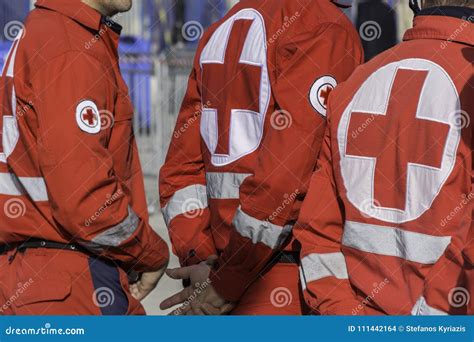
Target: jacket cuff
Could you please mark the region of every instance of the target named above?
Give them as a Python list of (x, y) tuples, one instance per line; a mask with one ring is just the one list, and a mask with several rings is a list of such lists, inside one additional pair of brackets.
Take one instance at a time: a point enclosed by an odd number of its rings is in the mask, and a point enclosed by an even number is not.
[(163, 240), (155, 233), (153, 231), (152, 237), (147, 245), (143, 246), (141, 255), (138, 258), (135, 263), (131, 268), (135, 271), (140, 272), (152, 272), (160, 270), (163, 267), (169, 262), (169, 249), (167, 243)]
[(231, 302), (235, 302), (239, 301), (249, 285), (253, 282), (251, 277), (240, 272), (236, 272), (224, 266), (222, 268), (215, 270), (217, 269), (212, 269), (209, 277), (212, 285), (218, 294), (226, 300)]
[(207, 260), (207, 257), (205, 257), (196, 252), (196, 250), (192, 249), (184, 251), (179, 256), (180, 265), (184, 267), (189, 266), (195, 265)]

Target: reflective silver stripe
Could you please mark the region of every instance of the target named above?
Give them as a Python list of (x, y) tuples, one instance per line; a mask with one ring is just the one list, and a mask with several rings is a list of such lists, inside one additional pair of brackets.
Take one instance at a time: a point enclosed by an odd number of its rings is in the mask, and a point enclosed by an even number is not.
[(413, 308), (411, 312), (412, 315), (419, 316), (428, 316), (443, 315), (447, 315), (449, 314), (445, 312), (432, 307), (427, 304), (426, 300), (423, 296), (418, 299), (418, 300)]
[(207, 187), (209, 198), (216, 199), (239, 199), (239, 189), (244, 180), (252, 174), (246, 173), (213, 173), (209, 172), (206, 173)]
[(140, 220), (133, 210), (129, 206), (128, 212), (128, 216), (120, 223), (108, 229), (104, 232), (98, 235), (89, 243), (90, 247), (94, 249), (104, 247), (116, 247), (121, 245), (125, 241), (130, 238), (139, 226)]
[(328, 277), (335, 277), (338, 279), (348, 279), (348, 275), (347, 268), (344, 256), (342, 253), (329, 253), (319, 254), (316, 253), (305, 256), (301, 261), (301, 266), (305, 281), (310, 282), (322, 279)]
[(433, 264), (440, 258), (451, 241), (451, 236), (436, 236), (407, 231), (398, 228), (359, 223), (358, 222), (346, 221), (344, 230), (344, 234), (342, 244), (362, 251), (377, 254), (398, 257), (410, 261), (425, 264)]
[(44, 201), (48, 201), (48, 196), (47, 192), (46, 185), (43, 178), (39, 177), (19, 177), (19, 179), (16, 175), (9, 173), (0, 173), (0, 194), (7, 195), (15, 196), (19, 196), (27, 194), (36, 202)]
[(162, 208), (163, 217), (167, 226), (168, 226), (171, 220), (177, 216), (184, 213), (195, 210), (205, 209), (208, 205), (206, 186), (198, 184), (195, 184), (176, 191), (166, 206)]
[(244, 237), (251, 239), (254, 244), (258, 243), (262, 243), (271, 248), (274, 249), (282, 245), (290, 234), (292, 230), (292, 226), (288, 225), (283, 227), (269, 223), (268, 221), (262, 221), (254, 218), (244, 213), (239, 206), (233, 220), (233, 224), (236, 230)]

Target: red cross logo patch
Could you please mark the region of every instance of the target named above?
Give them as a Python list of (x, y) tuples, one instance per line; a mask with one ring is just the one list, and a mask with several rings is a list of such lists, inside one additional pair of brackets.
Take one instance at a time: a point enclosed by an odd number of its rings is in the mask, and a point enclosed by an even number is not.
[(309, 95), (310, 102), (314, 109), (320, 114), (325, 117), (326, 116), (327, 106), (329, 96), (333, 89), (337, 86), (337, 82), (335, 78), (331, 76), (323, 76), (316, 80), (312, 86)]
[(81, 130), (87, 133), (91, 134), (95, 134), (99, 133), (101, 129), (101, 125), (100, 114), (97, 105), (93, 101), (89, 100), (82, 100), (78, 105), (76, 109), (76, 120), (78, 125)]
[(344, 112), (339, 122), (337, 136), (340, 158), (340, 169), (349, 202), (365, 216), (392, 223), (402, 223), (416, 219), (429, 210), (454, 168), (460, 137), (460, 130), (455, 123), (459, 122), (460, 104), (459, 95), (448, 73), (440, 66), (430, 61), (421, 59), (405, 59), (385, 66), (374, 72), (361, 86)]
[(231, 17), (213, 33), (200, 55), (200, 62), (202, 73), (202, 103), (206, 104), (202, 111), (200, 130), (201, 135), (211, 155), (211, 163), (216, 166), (227, 165), (255, 151), (261, 143), (265, 124), (265, 116), (269, 106), (271, 95), (271, 85), (268, 72), (265, 23), (259, 12), (253, 9), (244, 9)]

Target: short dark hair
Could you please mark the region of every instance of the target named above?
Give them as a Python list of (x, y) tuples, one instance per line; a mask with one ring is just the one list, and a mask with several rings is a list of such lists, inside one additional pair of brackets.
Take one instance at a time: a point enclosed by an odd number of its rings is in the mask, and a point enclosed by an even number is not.
[(423, 2), (423, 6), (424, 8), (438, 6), (457, 6), (474, 7), (474, 4), (472, 0), (424, 0)]

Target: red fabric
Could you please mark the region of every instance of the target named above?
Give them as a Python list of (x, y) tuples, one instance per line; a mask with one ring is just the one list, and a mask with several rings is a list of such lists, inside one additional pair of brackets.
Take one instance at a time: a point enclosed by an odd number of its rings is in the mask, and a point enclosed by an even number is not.
[(52, 315), (102, 315), (101, 306), (110, 305), (119, 300), (117, 295), (126, 295), (128, 302), (127, 315), (144, 315), (145, 311), (141, 304), (130, 295), (128, 277), (124, 271), (120, 269), (120, 283), (123, 293), (112, 292), (110, 288), (95, 289), (89, 267), (89, 256), (78, 252), (48, 249), (30, 249), (23, 253), (17, 253), (13, 261), (9, 263), (9, 258), (14, 252), (0, 256), (0, 267), (5, 271), (0, 274), (0, 300), (2, 304), (0, 315), (41, 315), (45, 316)]
[[(308, 303), (323, 314), (369, 314), (374, 311), (386, 314), (409, 314), (417, 301), (422, 295), (430, 307), (450, 313), (466, 313), (466, 306), (453, 307), (449, 293), (456, 288), (473, 288), (465, 281), (472, 277), (472, 263), (469, 259), (472, 240), (472, 201), (462, 202), (472, 195), (472, 126), (466, 125), (460, 128), (460, 140), (453, 169), (429, 208), (418, 217), (402, 222), (393, 223), (372, 217), (357, 209), (348, 197), (348, 190), (341, 171), (341, 127), (344, 113), (354, 99), (356, 93), (369, 78), (392, 63), (407, 59), (427, 60), (442, 67), (450, 77), (460, 97), (461, 108), (467, 116), (462, 119), (472, 122), (474, 107), (472, 93), (472, 47), (474, 43), (473, 24), (459, 19), (423, 16), (415, 19), (415, 28), (408, 31), (404, 42), (356, 70), (351, 78), (332, 93), (329, 103), (327, 132), (317, 171), (313, 174), (310, 187), (293, 235), (302, 243), (302, 258), (312, 254), (343, 253), (347, 265), (348, 279), (339, 279), (334, 276), (328, 276), (308, 283), (305, 296)], [(426, 76), (424, 71), (400, 68), (395, 72), (386, 116), (370, 115), (356, 110), (352, 113), (346, 134), (348, 143), (346, 153), (351, 155), (377, 158), (374, 174), (374, 196), (379, 207), (406, 208), (407, 162), (411, 161), (439, 169), (449, 126), (444, 123), (415, 118), (422, 87), (422, 80)], [(348, 221), (391, 227), (404, 231), (451, 238), (451, 242), (441, 257), (433, 264), (420, 263), (393, 256), (371, 253), (343, 245), (344, 224)], [(454, 39), (451, 34), (459, 27), (465, 27)], [(379, 101), (369, 90), (367, 94), (371, 101)], [(405, 242), (401, 237), (398, 242), (401, 247)], [(357, 182), (364, 182), (365, 174)], [(432, 105), (431, 112), (439, 109)], [(404, 78), (405, 87), (399, 83)], [(456, 208), (456, 215), (451, 214)]]
[[(168, 226), (175, 250), (183, 263), (192, 248), (201, 260), (213, 250), (220, 255), (219, 264), (223, 267), (211, 276), (216, 289), (227, 298), (237, 300), (266, 263), (273, 251), (262, 245), (253, 245), (251, 241), (235, 232), (232, 221), (239, 204), (247, 214), (263, 221), (272, 216), (272, 223), (282, 225), (295, 220), (319, 151), (326, 120), (310, 103), (310, 90), (316, 81), (325, 76), (332, 76), (339, 82), (344, 81), (364, 58), (357, 34), (350, 22), (337, 6), (328, 1), (268, 1), (243, 0), (239, 2), (225, 17), (206, 32), (200, 42), (185, 98), (178, 119), (165, 164), (160, 172), (160, 184), (161, 206), (165, 207), (177, 191), (193, 184), (206, 184), (206, 174), (213, 172), (242, 173), (251, 174), (240, 187), (240, 199), (210, 199), (208, 208), (202, 210), (201, 218), (177, 216)], [(217, 151), (225, 154), (228, 150), (229, 130), (225, 128), (232, 109), (255, 110), (259, 108), (256, 102), (261, 92), (259, 87), (261, 67), (237, 63), (249, 28), (248, 20), (236, 20), (230, 35), (230, 44), (235, 48), (227, 51), (225, 64), (205, 64), (202, 71), (199, 60), (205, 46), (223, 22), (243, 9), (255, 9), (264, 19), (267, 45), (266, 55), (271, 93), (265, 117), (262, 141), (254, 151), (229, 164), (216, 166), (212, 163), (211, 154), (200, 134), (200, 108), (219, 108), (218, 119), (219, 134)], [(275, 123), (291, 120), (290, 126), (281, 130)], [(271, 216), (285, 200), (289, 202), (278, 215)], [(282, 247), (288, 250), (297, 250), (291, 242)], [(325, 87), (321, 94), (329, 95), (330, 87)]]
[[(19, 215), (8, 215), (5, 210), (1, 211), (0, 243), (14, 243), (33, 238), (62, 242), (90, 243), (95, 237), (122, 222), (129, 214), (129, 207), (139, 218), (138, 227), (131, 236), (117, 246), (104, 249), (103, 256), (122, 263), (123, 267), (144, 271), (156, 270), (164, 265), (168, 258), (168, 246), (149, 226), (142, 172), (132, 128), (133, 108), (126, 85), (120, 74), (117, 49), (119, 35), (101, 21), (100, 14), (80, 1), (63, 1), (41, 0), (26, 20), (24, 37), (19, 41), (15, 56), (13, 82), (15, 88), (19, 137), (15, 148), (5, 163), (0, 163), (0, 172), (18, 177), (35, 177), (45, 182), (48, 200), (36, 201), (30, 193), (20, 196), (0, 195), (1, 208), (18, 200), (24, 208)], [(77, 107), (86, 100), (94, 102), (99, 112), (91, 116), (92, 109), (84, 110), (84, 120), (90, 122), (103, 121), (101, 130), (94, 135), (83, 131), (76, 120)], [(0, 83), (0, 101), (3, 107), (11, 101), (8, 92), (9, 79), (6, 67)], [(96, 30), (101, 31), (100, 39), (96, 38)]]
[(280, 263), (271, 268), (268, 272), (260, 276), (248, 289), (241, 298), (236, 308), (229, 314), (234, 315), (267, 315), (274, 316), (278, 315), (295, 316), (308, 313), (308, 308), (302, 299), (302, 293), (301, 286), (298, 275), (299, 270), (297, 264), (284, 264)]

